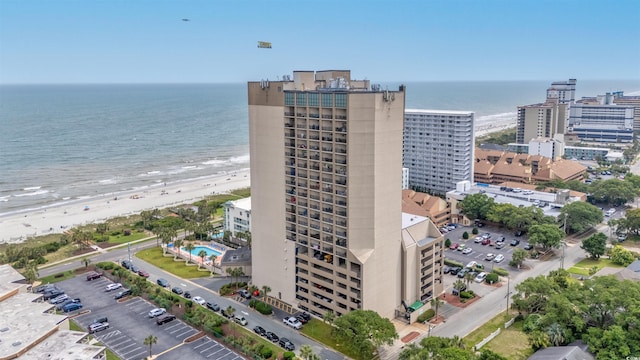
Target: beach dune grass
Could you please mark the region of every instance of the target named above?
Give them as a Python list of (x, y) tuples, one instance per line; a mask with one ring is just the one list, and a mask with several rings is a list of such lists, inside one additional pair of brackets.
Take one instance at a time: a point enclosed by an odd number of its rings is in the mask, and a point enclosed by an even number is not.
[(622, 268), (622, 266), (613, 263), (610, 259), (602, 258), (597, 260), (589, 258), (582, 260), (567, 270), (570, 273), (585, 276), (590, 276), (589, 272), (591, 268), (596, 267), (600, 270), (605, 267), (618, 268)]
[(175, 276), (188, 279), (195, 278), (206, 277), (210, 276), (210, 272), (206, 272), (198, 271), (197, 266), (186, 266), (184, 261), (174, 261), (173, 256), (169, 257), (164, 257), (161, 247), (154, 247), (139, 251), (135, 255), (135, 256), (159, 268), (171, 273)]
[(126, 236), (122, 234), (116, 235), (117, 236), (110, 235), (109, 238), (108, 242), (110, 243), (117, 244), (121, 244), (142, 239), (148, 237), (152, 237), (144, 232), (132, 231), (132, 233), (131, 234)]

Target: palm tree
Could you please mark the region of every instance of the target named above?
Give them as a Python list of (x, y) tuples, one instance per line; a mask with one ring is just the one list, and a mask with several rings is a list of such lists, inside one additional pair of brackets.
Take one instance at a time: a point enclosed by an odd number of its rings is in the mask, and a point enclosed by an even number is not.
[(300, 351), (300, 357), (306, 360), (310, 360), (314, 354), (313, 350), (311, 347), (311, 346), (304, 344), (306, 345), (301, 346)]
[(548, 334), (544, 332), (539, 330), (534, 330), (529, 336), (529, 342), (533, 349), (537, 351), (538, 350), (542, 348), (545, 348), (549, 346), (549, 339)]
[(104, 236), (108, 230), (108, 224), (106, 223), (100, 223), (102, 224), (97, 224), (96, 229), (96, 233), (100, 234), (101, 237), (105, 237)]
[(430, 302), (433, 309), (434, 309), (435, 313), (435, 318), (437, 321), (439, 306), (444, 303), (439, 299), (436, 297), (434, 297)]
[(263, 287), (262, 285), (262, 292), (265, 303), (267, 298), (268, 293), (272, 290), (268, 285), (264, 285)]
[(81, 263), (86, 267), (84, 268), (88, 268), (89, 263), (91, 263), (91, 259), (90, 259), (86, 257), (84, 257), (83, 259), (82, 257)]
[(195, 246), (192, 242), (188, 242), (185, 246), (186, 251), (189, 253), (189, 262), (193, 261), (192, 260), (191, 258), (192, 254), (192, 250), (196, 247)]
[(176, 239), (174, 242), (174, 249), (175, 251), (174, 256), (174, 260), (175, 260), (177, 255), (179, 254), (180, 250), (181, 246), (182, 248), (183, 240), (181, 239)]
[(464, 276), (465, 282), (467, 286), (467, 291), (470, 290), (470, 285), (474, 278), (473, 273), (469, 272), (466, 272)]
[(229, 267), (225, 270), (226, 272), (230, 278), (230, 284), (233, 283), (234, 269), (234, 268)]
[(463, 288), (465, 288), (465, 285), (463, 281), (461, 280), (455, 280), (457, 281), (453, 284), (453, 288), (457, 290), (458, 291), (458, 295), (460, 298), (460, 294)]
[(161, 229), (159, 236), (162, 241), (163, 246), (164, 244), (163, 251), (163, 255), (166, 254), (167, 247), (170, 242), (171, 244), (172, 238), (170, 231), (171, 230), (165, 229)]
[(561, 346), (565, 341), (564, 329), (557, 323), (552, 323), (548, 328), (546, 333), (547, 333), (550, 343), (554, 346)]
[[(198, 256), (201, 258), (201, 262), (200, 265), (204, 265), (205, 258), (207, 257), (207, 254), (205, 250), (201, 250), (198, 252)], [(200, 269), (200, 266), (199, 267)]]
[(329, 310), (323, 314), (323, 322), (330, 324), (332, 324), (335, 319), (335, 314), (332, 312), (334, 311)]
[(153, 335), (150, 335), (144, 339), (144, 343), (142, 343), (146, 346), (147, 344), (149, 347), (149, 358), (153, 357), (152, 356), (152, 345), (156, 344), (158, 339), (157, 338), (157, 337)]

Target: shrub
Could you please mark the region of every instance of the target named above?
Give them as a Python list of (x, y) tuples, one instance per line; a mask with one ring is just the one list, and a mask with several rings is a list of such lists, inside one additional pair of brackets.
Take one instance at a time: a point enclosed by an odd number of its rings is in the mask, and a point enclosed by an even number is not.
[(486, 279), (485, 279), (487, 283), (492, 284), (496, 283), (499, 281), (499, 277), (498, 274), (494, 273), (491, 273), (487, 275)]
[(469, 235), (467, 231), (465, 231), (464, 233), (463, 231), (462, 238), (466, 240), (467, 239), (469, 239)]
[(464, 264), (445, 258), (444, 262), (445, 264), (446, 265), (456, 267), (464, 267)]
[(111, 231), (111, 236), (118, 236), (122, 233), (119, 231), (113, 231), (112, 233)]
[(475, 295), (471, 292), (463, 291), (460, 293), (460, 297), (463, 299), (470, 299), (475, 297)]
[(262, 302), (258, 302), (256, 305), (256, 310), (262, 314), (264, 315), (268, 315), (272, 314), (272, 307), (269, 305)]
[(124, 229), (123, 234), (125, 236), (130, 236), (132, 232), (130, 229)]
[(500, 276), (508, 276), (509, 274), (509, 272), (505, 269), (498, 267), (494, 267), (493, 272), (494, 273)]
[(109, 270), (113, 269), (115, 265), (114, 264), (113, 262), (100, 262), (96, 264), (96, 267), (105, 270)]
[(283, 353), (283, 360), (293, 360), (295, 357), (295, 353), (290, 351), (287, 351)]
[(264, 348), (263, 348), (261, 352), (261, 356), (265, 359), (269, 359), (273, 355), (273, 351), (270, 348), (266, 347)]
[(472, 230), (472, 234), (477, 235), (479, 232), (478, 228), (476, 227), (475, 226)]
[(531, 314), (526, 317), (524, 321), (523, 328), (522, 328), (525, 333), (530, 333), (534, 331), (539, 329), (541, 321), (541, 316), (538, 314)]
[(447, 238), (445, 241), (444, 245), (446, 246), (444, 247), (448, 247), (447, 248), (451, 246), (451, 240)]
[(432, 309), (428, 309), (423, 313), (420, 315), (419, 315), (417, 320), (420, 322), (424, 322), (429, 320), (435, 316), (435, 311)]

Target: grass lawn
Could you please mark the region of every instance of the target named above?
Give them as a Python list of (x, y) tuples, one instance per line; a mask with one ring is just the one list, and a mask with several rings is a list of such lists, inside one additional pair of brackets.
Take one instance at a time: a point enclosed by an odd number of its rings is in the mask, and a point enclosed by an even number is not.
[(602, 258), (596, 260), (588, 258), (589, 259), (584, 259), (579, 262), (568, 270), (569, 273), (577, 274), (580, 275), (589, 276), (589, 271), (592, 267), (597, 266), (599, 271), (600, 270), (605, 267), (622, 268), (622, 266), (612, 263), (610, 259)]
[(43, 283), (41, 284), (53, 283), (58, 282), (75, 277), (76, 275), (74, 271), (67, 271), (62, 273), (51, 275), (37, 279)]
[(346, 355), (351, 358), (358, 358), (358, 354), (347, 351), (347, 349), (337, 344), (331, 335), (332, 326), (323, 322), (320, 320), (312, 318), (308, 323), (304, 325), (301, 331), (302, 333), (311, 338), (330, 347), (335, 350)]
[(463, 339), (468, 349), (472, 348), (474, 346), (499, 328), (504, 327), (504, 323), (511, 318), (506, 316), (506, 312), (503, 311), (480, 327), (468, 335)]
[(503, 329), (499, 335), (483, 347), (501, 355), (510, 360), (525, 360), (534, 353), (533, 349), (529, 346), (527, 335), (522, 331), (523, 321), (517, 321), (506, 330)]
[(162, 249), (157, 247), (143, 250), (136, 253), (135, 256), (152, 264), (157, 267), (169, 272), (178, 277), (190, 279), (193, 278), (210, 277), (210, 271), (198, 271), (196, 266), (186, 266), (184, 261), (174, 261), (172, 256), (170, 257), (164, 257), (162, 253)]
[(135, 231), (128, 236), (121, 235), (113, 236), (110, 235), (109, 238), (108, 242), (110, 243), (121, 244), (141, 239), (146, 237), (150, 237), (149, 235), (143, 232), (139, 232)]

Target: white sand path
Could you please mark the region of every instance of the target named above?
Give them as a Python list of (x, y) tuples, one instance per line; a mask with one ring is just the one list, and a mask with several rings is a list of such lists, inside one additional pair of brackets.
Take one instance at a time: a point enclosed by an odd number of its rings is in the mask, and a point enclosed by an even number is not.
[(117, 195), (117, 201), (113, 195), (105, 195), (98, 198), (73, 200), (61, 205), (56, 205), (43, 210), (0, 216), (0, 243), (19, 243), (30, 237), (63, 232), (75, 226), (103, 222), (111, 218), (136, 214), (142, 211), (168, 207), (197, 201), (205, 197), (219, 193), (223, 193), (250, 186), (249, 170), (231, 171), (224, 175), (205, 177), (194, 180), (150, 187), (143, 190), (124, 192)]

